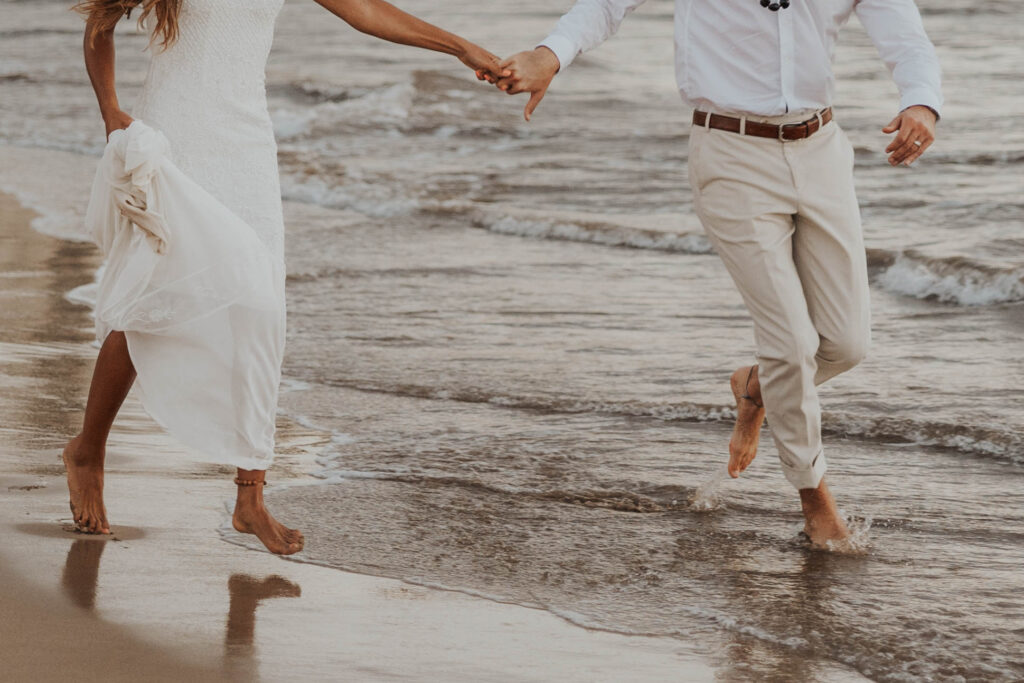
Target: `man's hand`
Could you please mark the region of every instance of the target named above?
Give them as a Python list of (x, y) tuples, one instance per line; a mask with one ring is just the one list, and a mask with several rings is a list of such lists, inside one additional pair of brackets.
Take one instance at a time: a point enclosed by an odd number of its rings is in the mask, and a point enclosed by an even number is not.
[(902, 164), (909, 166), (921, 156), (930, 146), (935, 138), (935, 126), (937, 119), (936, 114), (926, 106), (916, 105), (908, 108), (896, 116), (882, 131), (889, 134), (899, 131), (885, 150), (889, 157), (888, 161), (893, 167)]
[(502, 90), (511, 95), (528, 92), (532, 94), (524, 109), (524, 118), (529, 121), (533, 112), (545, 95), (551, 81), (560, 68), (559, 60), (552, 51), (545, 47), (539, 47), (531, 51), (521, 52), (500, 62), (501, 69), (510, 72), (508, 76), (503, 76), (495, 81), (490, 79), (478, 72), (478, 78), (494, 83)]

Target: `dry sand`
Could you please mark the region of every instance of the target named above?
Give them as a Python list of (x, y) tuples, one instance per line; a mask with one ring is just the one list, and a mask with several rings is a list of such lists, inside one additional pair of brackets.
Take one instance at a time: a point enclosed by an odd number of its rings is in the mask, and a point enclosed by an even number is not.
[[(45, 237), (28, 228), (32, 215), (8, 195), (0, 196), (0, 467), (0, 525), (4, 542), (0, 559), (0, 680), (103, 680), (580, 681), (710, 680), (714, 671), (682, 642), (665, 638), (632, 637), (582, 629), (543, 611), (280, 559), (225, 542), (221, 537), (233, 488), (228, 470), (195, 462), (151, 422), (130, 397), (115, 428), (108, 453), (107, 502), (114, 535), (104, 539), (71, 532), (59, 449), (78, 426), (94, 354), (88, 312), (63, 298), (68, 289), (89, 281), (98, 259), (92, 247)], [(302, 485), (323, 436), (291, 423), (281, 423), (281, 459), (270, 474), (273, 481)], [(301, 527), (301, 519), (282, 521)]]

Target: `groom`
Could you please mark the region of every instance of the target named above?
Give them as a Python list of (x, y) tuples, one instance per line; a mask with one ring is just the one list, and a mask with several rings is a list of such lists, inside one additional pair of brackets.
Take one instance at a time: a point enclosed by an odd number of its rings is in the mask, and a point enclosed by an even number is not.
[[(786, 477), (799, 492), (810, 542), (822, 548), (849, 535), (825, 482), (826, 460), (821, 441), (821, 412), (816, 386), (859, 363), (869, 345), (869, 291), (860, 216), (852, 178), (853, 149), (832, 116), (834, 79), (831, 68), (836, 33), (853, 12), (858, 15), (900, 90), (899, 112), (882, 130), (895, 136), (886, 149), (890, 165), (911, 165), (932, 143), (941, 102), (939, 64), (913, 0), (730, 0), (724, 1), (676, 0), (676, 75), (684, 102), (694, 109), (689, 144), (689, 177), (693, 188), (695, 210), (744, 299), (754, 323), (757, 364), (735, 370), (730, 384), (737, 403), (737, 418), (730, 444), (729, 474), (737, 478), (756, 456), (760, 428), (766, 414)], [(497, 80), (477, 73), (510, 94), (530, 92), (524, 115), (528, 121), (556, 73), (567, 67), (577, 55), (604, 42), (643, 0), (579, 0), (535, 50), (518, 53), (501, 64), (513, 74)]]

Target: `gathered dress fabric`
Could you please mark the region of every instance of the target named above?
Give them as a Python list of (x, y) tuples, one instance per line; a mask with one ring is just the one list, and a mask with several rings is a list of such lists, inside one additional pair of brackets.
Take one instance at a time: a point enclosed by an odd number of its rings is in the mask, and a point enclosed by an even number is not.
[(179, 15), (179, 39), (165, 50), (154, 43), (148, 76), (132, 114), (137, 122), (111, 136), (97, 172), (86, 225), (106, 256), (97, 294), (97, 336), (102, 341), (113, 330), (123, 331), (138, 375), (136, 387), (146, 411), (171, 434), (205, 460), (248, 469), (266, 469), (273, 461), (275, 421), (285, 337), (284, 226), (275, 142), (266, 102), (264, 73), (276, 19), (284, 0), (184, 0)]

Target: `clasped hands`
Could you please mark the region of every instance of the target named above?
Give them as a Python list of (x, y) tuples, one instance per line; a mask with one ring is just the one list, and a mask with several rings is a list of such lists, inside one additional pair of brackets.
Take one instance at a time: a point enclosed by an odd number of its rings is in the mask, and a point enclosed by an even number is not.
[(510, 95), (526, 92), (530, 93), (530, 97), (524, 109), (524, 118), (529, 121), (533, 112), (543, 98), (554, 76), (560, 68), (559, 60), (551, 50), (543, 46), (530, 51), (520, 52), (499, 62), (497, 70), (477, 69), (476, 76), (480, 80), (489, 82)]

